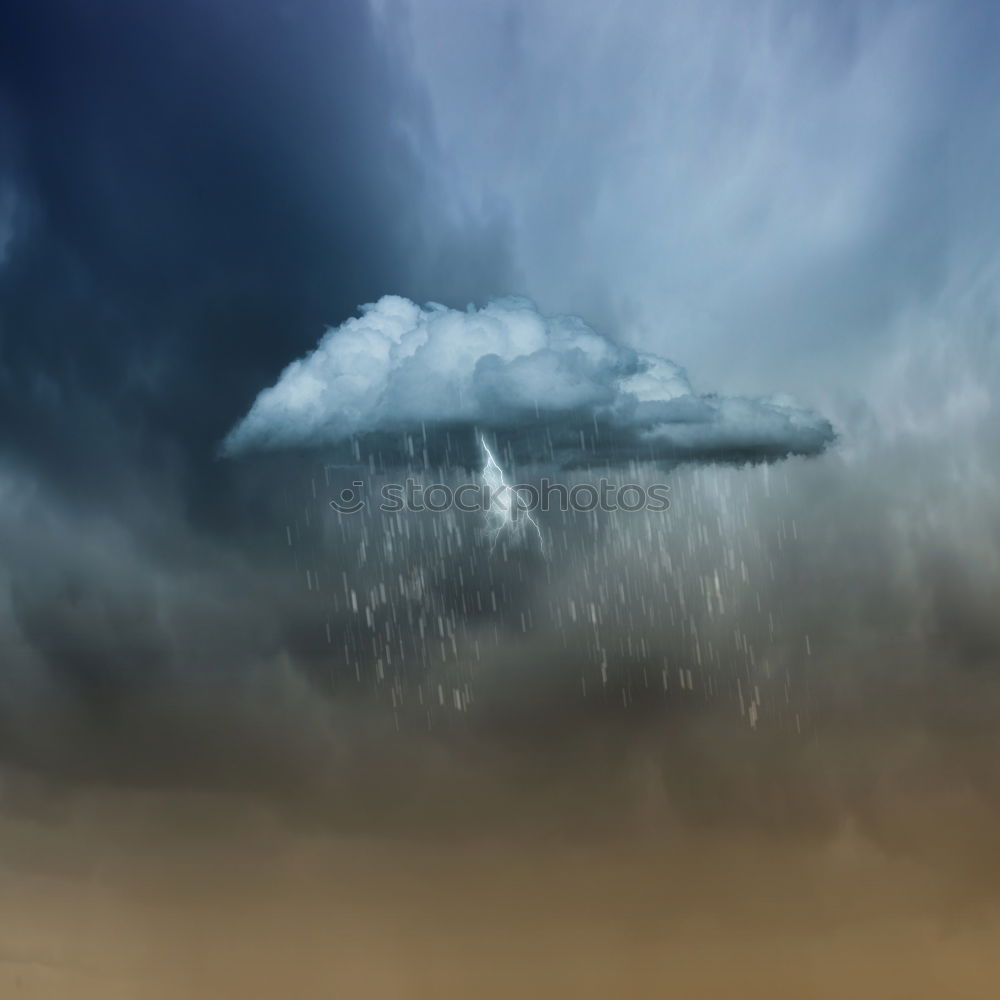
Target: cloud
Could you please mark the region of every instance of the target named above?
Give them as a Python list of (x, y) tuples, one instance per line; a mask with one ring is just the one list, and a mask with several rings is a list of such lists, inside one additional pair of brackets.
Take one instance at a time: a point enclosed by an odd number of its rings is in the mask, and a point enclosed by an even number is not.
[(404, 0), (384, 6), (407, 17), (383, 17), (384, 29), (406, 45), (429, 99), (440, 145), (451, 155), (450, 189), (466, 198), (506, 205), (519, 290), (548, 312), (579, 311), (601, 329), (621, 330), (629, 345), (681, 358), (704, 382), (729, 393), (766, 394), (780, 363), (782, 387), (818, 404), (831, 388), (854, 391), (860, 366), (878, 368), (892, 318), (902, 303), (930, 304), (960, 262), (965, 268), (991, 256), (998, 210), (988, 193), (1000, 147), (996, 68), (984, 40), (998, 36), (997, 5), (971, 4), (958, 19), (948, 3), (894, 4), (711, 0), (705, 2), (512, 0), (503, 4), (461, 4), (448, 0)]
[(637, 460), (680, 461), (759, 461), (821, 452), (835, 436), (828, 420), (785, 397), (731, 398), (695, 392), (684, 369), (665, 358), (619, 346), (575, 316), (543, 316), (527, 298), (497, 298), (480, 309), (455, 310), (435, 303), (422, 307), (405, 298), (388, 295), (361, 308), (361, 314), (328, 331), (313, 352), (288, 366), (275, 385), (260, 392), (249, 412), (228, 435), (222, 449), (231, 456), (257, 450), (334, 445), (363, 438), (392, 453), (400, 437), (444, 429), (460, 462), (465, 448), (476, 446), (474, 429), (484, 429), (506, 440), (518, 461), (576, 466), (591, 461), (619, 463)]

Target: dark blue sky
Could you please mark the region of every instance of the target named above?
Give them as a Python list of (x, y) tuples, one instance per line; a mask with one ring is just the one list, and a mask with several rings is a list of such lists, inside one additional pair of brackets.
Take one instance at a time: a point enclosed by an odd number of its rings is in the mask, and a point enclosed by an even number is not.
[(426, 110), (404, 67), (390, 57), (363, 4), (322, 2), (142, 5), (116, 0), (92, 3), (3, 4), (0, 28), (0, 122), (7, 203), (4, 264), (0, 276), (0, 415), (3, 450), (89, 491), (119, 463), (205, 462), (257, 389), (332, 323), (388, 288), (431, 294), (426, 255), (438, 254), (433, 294), (476, 298), (508, 280), (502, 238), (449, 212), (449, 222), (435, 218), (448, 192), (422, 161), (408, 136), (425, 125)]

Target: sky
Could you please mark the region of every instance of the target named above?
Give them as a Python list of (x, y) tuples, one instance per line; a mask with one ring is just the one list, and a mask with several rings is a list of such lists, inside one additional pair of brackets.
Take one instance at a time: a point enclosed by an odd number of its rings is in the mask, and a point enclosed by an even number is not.
[[(115, 0), (0, 1), (0, 782), (0, 869), (16, 905), (0, 913), (0, 982), (54, 996), (257, 996), (294, 985), (307, 998), (336, 983), (357, 997), (464, 996), (496, 963), (497, 940), (517, 942), (489, 987), (500, 997), (530, 979), (544, 996), (582, 996), (621, 981), (645, 997), (666, 977), (709, 996), (734, 986), (693, 943), (703, 927), (733, 967), (753, 967), (748, 996), (928, 995), (978, 996), (991, 978), (1000, 889), (990, 857), (1000, 828), (996, 595), (1000, 594), (1000, 348), (1000, 124), (997, 7), (988, 3), (509, 0), (183, 0), (164, 6)], [(671, 485), (666, 513), (540, 515), (546, 546), (489, 544), (476, 517), (454, 513), (336, 515), (326, 502), (357, 478), (371, 491), (410, 472), (455, 485), (476, 476), (484, 431), (509, 470)]]

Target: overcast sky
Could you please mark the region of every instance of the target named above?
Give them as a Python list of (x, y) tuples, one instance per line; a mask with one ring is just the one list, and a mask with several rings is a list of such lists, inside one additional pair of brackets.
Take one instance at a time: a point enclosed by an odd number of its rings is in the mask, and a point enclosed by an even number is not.
[[(520, 809), (551, 809), (549, 778), (568, 775), (567, 808), (590, 816), (594, 758), (603, 800), (655, 786), (683, 822), (769, 822), (768, 800), (718, 776), (730, 745), (766, 788), (775, 756), (798, 767), (776, 778), (790, 830), (830, 829), (844, 816), (894, 842), (851, 761), (859, 738), (875, 758), (900, 732), (940, 767), (941, 789), (958, 773), (997, 830), (995, 688), (1000, 542), (997, 411), (1000, 253), (1000, 70), (996, 3), (458, 0), (175, 0), (38, 0), (0, 3), (0, 665), (0, 751), (5, 765), (67, 782), (248, 788), (280, 800), (301, 796), (343, 828), (499, 823)], [(502, 296), (527, 296), (526, 315), (577, 317), (556, 379), (531, 362), (516, 425), (580, 390), (578, 336), (604, 360), (585, 370), (585, 406), (643, 376), (634, 359), (649, 355), (702, 409), (778, 421), (771, 466), (742, 465), (758, 451), (697, 453), (697, 468), (677, 469), (667, 518), (548, 522), (555, 558), (511, 550), (493, 560), (473, 522), (333, 518), (325, 500), (351, 470), (324, 468), (323, 434), (308, 453), (221, 457), (222, 442), (289, 366), (372, 302), (454, 321), (441, 355), (457, 366), (476, 309)], [(453, 382), (374, 380), (413, 425), (430, 411), (489, 420), (489, 394), (468, 403), (448, 394), (472, 378), (481, 350)], [(515, 759), (482, 757), (480, 773), (432, 741), (492, 739)], [(435, 793), (441, 768), (473, 797), (468, 817)], [(353, 419), (366, 430), (389, 418), (360, 391)], [(825, 757), (798, 740), (844, 718)], [(687, 778), (663, 764), (663, 738), (691, 754)], [(551, 774), (517, 756), (528, 746), (553, 753)], [(691, 728), (717, 707), (725, 740)], [(744, 734), (767, 724), (782, 744), (743, 744)], [(791, 393), (772, 409), (746, 399)], [(788, 447), (788, 426), (810, 432)]]
[(166, 11), (68, 1), (5, 8), (2, 63), (3, 395), (7, 450), (64, 468), (124, 448), (146, 454), (136, 436), (204, 455), (280, 370), (361, 305), (389, 292), (460, 307), (506, 293), (531, 296), (543, 312), (573, 313), (618, 342), (683, 364), (698, 389), (735, 393), (793, 392), (821, 410), (840, 391), (865, 399), (872, 371), (911, 338), (912, 316), (960, 299), (991, 275), (999, 211), (991, 191), (1000, 145), (992, 40), (997, 16), (992, 4), (576, 3), (319, 3), (181, 3)]

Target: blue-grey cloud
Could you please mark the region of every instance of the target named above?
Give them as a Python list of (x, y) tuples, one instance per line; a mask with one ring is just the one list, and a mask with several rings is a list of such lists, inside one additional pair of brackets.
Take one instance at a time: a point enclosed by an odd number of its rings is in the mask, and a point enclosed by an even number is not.
[(575, 316), (545, 316), (526, 298), (495, 299), (480, 309), (455, 310), (434, 303), (422, 307), (400, 296), (385, 296), (339, 326), (329, 330), (312, 353), (288, 366), (273, 387), (265, 389), (223, 443), (227, 454), (286, 447), (336, 445), (350, 439), (378, 437), (383, 443), (395, 436), (445, 429), (458, 439), (456, 458), (462, 459), (463, 430), (484, 429), (516, 439), (511, 448), (518, 461), (550, 461), (567, 467), (593, 461), (763, 460), (821, 452), (834, 437), (829, 421), (785, 397), (754, 398), (724, 397), (696, 392), (683, 368), (662, 357), (619, 346)]
[(429, 98), (441, 147), (449, 151), (453, 191), (508, 206), (517, 288), (549, 312), (580, 311), (601, 328), (620, 330), (630, 346), (683, 359), (705, 381), (727, 393), (767, 393), (780, 364), (781, 387), (828, 407), (859, 388), (859, 372), (883, 370), (888, 334), (901, 311), (929, 306), (951, 281), (993, 255), (999, 214), (992, 189), (1000, 143), (995, 45), (1000, 23), (996, 4), (927, 4), (710, 0), (702, 2), (513, 0), (502, 4), (463, 4), (448, 0), (402, 0), (385, 6), (384, 28), (407, 45)]

